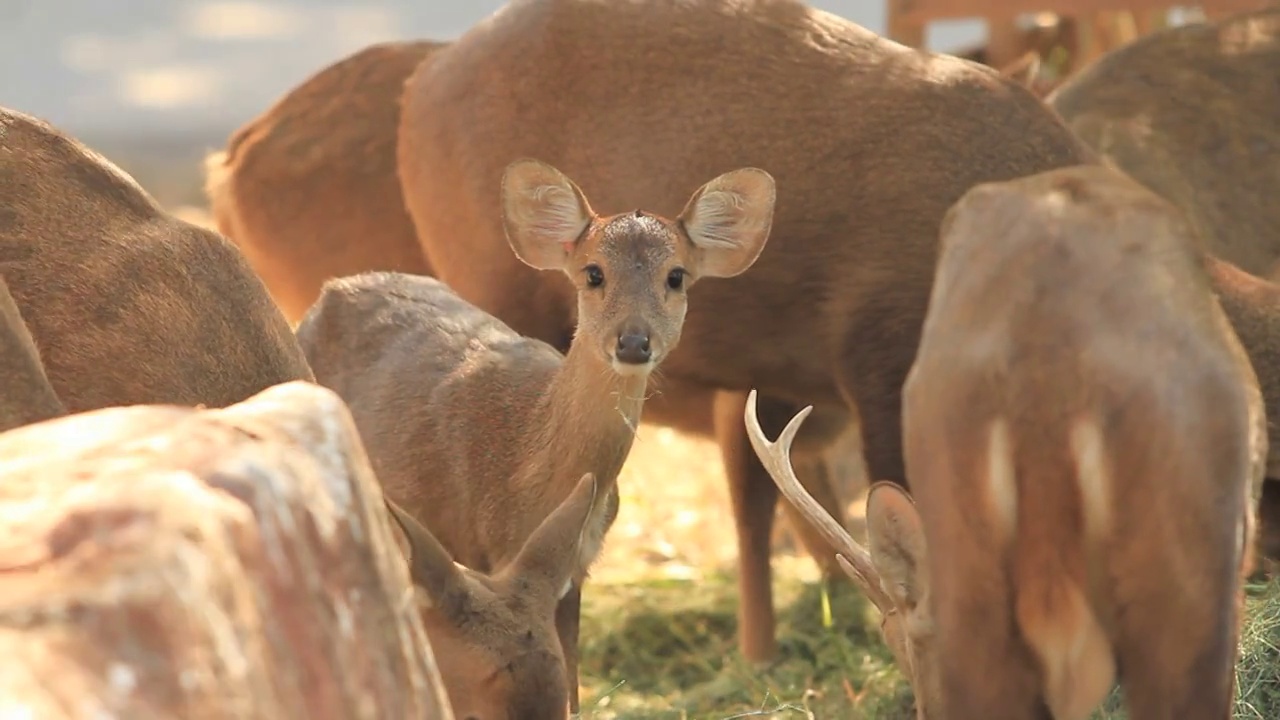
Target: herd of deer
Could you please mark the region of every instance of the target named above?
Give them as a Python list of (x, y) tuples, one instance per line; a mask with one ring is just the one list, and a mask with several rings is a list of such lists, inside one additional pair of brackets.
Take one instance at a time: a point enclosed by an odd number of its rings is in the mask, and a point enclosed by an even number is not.
[[(1280, 9), (1161, 31), (1114, 51), (1041, 100), (1014, 79), (974, 62), (904, 47), (796, 0), (515, 0), (452, 43), (392, 43), (371, 47), (321, 71), (240, 130), (207, 161), (207, 189), (220, 235), (172, 218), (109, 162), (41, 121), (6, 109), (0, 116), (0, 312), (5, 322), (0, 430), (103, 407), (148, 404), (224, 407), (291, 380), (331, 389), (350, 410), (422, 600), (422, 619), (457, 718), (556, 718), (577, 710), (578, 613), (583, 582), (619, 509), (616, 481), (642, 419), (717, 440), (730, 486), (740, 555), (740, 650), (752, 662), (776, 656), (768, 541), (780, 492), (806, 547), (829, 574), (844, 569), (881, 611), (883, 636), (916, 693), (918, 718), (1085, 718), (1119, 680), (1134, 718), (1230, 717), (1242, 584), (1255, 552), (1280, 557), (1280, 285), (1280, 205), (1266, 199), (1280, 180)], [(832, 443), (856, 426), (870, 479), (865, 549), (848, 534), (833, 484)]]

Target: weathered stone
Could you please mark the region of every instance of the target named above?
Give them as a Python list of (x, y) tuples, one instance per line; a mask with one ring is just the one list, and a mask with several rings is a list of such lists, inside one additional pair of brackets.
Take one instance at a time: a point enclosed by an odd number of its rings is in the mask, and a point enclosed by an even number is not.
[(154, 406), (105, 409), (23, 427), (0, 435), (0, 679), (0, 717), (47, 720), (112, 718), (273, 719), (452, 719), (378, 488), (347, 410), (334, 393), (309, 383), (293, 382), (271, 388), (221, 411)]

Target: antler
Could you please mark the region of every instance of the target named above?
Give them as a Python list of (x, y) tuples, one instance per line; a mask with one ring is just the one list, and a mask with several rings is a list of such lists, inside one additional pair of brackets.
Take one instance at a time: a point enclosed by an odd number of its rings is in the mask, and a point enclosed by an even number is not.
[(879, 574), (872, 563), (869, 552), (855, 541), (808, 492), (796, 477), (790, 458), (791, 445), (800, 427), (814, 407), (808, 406), (799, 411), (785, 427), (775, 443), (767, 440), (759, 422), (757, 414), (757, 392), (752, 388), (746, 402), (745, 421), (748, 437), (755, 452), (785, 498), (792, 503), (837, 551), (842, 566), (884, 615), (895, 609), (892, 601), (882, 587)]

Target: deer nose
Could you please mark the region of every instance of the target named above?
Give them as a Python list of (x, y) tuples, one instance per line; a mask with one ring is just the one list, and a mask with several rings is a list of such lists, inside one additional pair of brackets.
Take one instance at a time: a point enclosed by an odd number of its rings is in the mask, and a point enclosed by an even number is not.
[(645, 364), (651, 361), (651, 346), (648, 334), (625, 332), (618, 336), (615, 358), (620, 362), (630, 364)]

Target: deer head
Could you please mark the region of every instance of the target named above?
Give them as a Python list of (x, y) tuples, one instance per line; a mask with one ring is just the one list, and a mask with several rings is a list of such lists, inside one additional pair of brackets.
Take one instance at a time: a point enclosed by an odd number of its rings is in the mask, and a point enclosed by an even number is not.
[(582, 531), (596, 501), (597, 489), (593, 474), (585, 474), (565, 501), (540, 524), (511, 563), (491, 576), (458, 565), (430, 531), (388, 498), (385, 503), (403, 534), (412, 581), (419, 591), (424, 626), (440, 664), (442, 676), (457, 720), (561, 720), (566, 717), (569, 697), (562, 649), (554, 625), (555, 606), (569, 588), (572, 574), (577, 564)]
[(856, 542), (802, 486), (791, 465), (790, 448), (803, 422), (813, 408), (807, 405), (786, 426), (775, 443), (766, 438), (758, 419), (756, 390), (749, 392), (744, 418), (750, 443), (780, 491), (838, 552), (837, 561), (881, 613), (880, 631), (897, 664), (910, 683), (916, 695), (917, 718), (927, 720), (934, 715), (940, 693), (933, 655), (933, 622), (928, 602), (927, 549), (921, 519), (910, 496), (897, 484), (882, 481), (873, 484), (868, 494), (866, 514), (869, 550)]
[(579, 187), (556, 169), (539, 161), (526, 159), (508, 165), (502, 181), (503, 225), (515, 255), (532, 268), (564, 271), (578, 290), (578, 337), (594, 340), (603, 358), (620, 374), (648, 374), (678, 342), (687, 306), (686, 290), (701, 277), (731, 277), (746, 271), (760, 255), (771, 229), (775, 192), (773, 177), (761, 170), (746, 167), (717, 177), (695, 192), (678, 218), (671, 220), (637, 210), (603, 218), (596, 215)]

